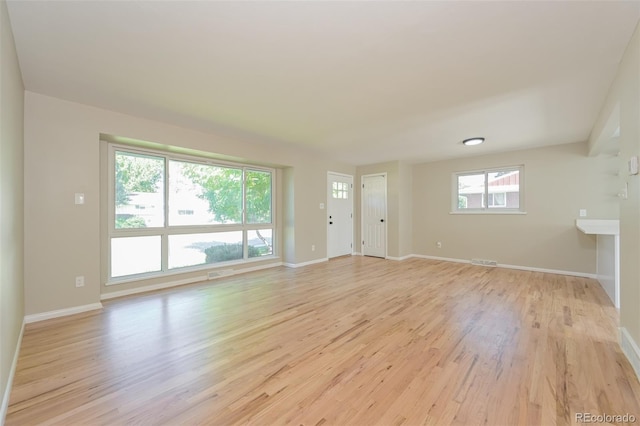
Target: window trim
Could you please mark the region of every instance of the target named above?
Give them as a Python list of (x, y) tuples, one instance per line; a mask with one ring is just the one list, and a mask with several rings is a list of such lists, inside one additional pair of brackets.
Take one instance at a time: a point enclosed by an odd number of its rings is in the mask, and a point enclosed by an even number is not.
[[(136, 147), (109, 142), (107, 164), (107, 207), (106, 278), (105, 286), (116, 285), (150, 278), (154, 278), (249, 263), (279, 258), (278, 230), (276, 206), (277, 196), (277, 173), (276, 168), (212, 159), (167, 151)], [(183, 161), (211, 166), (226, 167), (241, 169), (243, 181), (242, 190), (242, 222), (230, 224), (186, 225), (169, 225), (169, 160)], [(140, 155), (160, 157), (164, 158), (164, 226), (145, 228), (115, 228), (115, 155), (116, 151)], [(168, 235), (222, 232), (240, 231), (241, 230), (243, 243), (243, 259), (225, 261), (212, 264), (201, 264), (169, 269)], [(112, 277), (111, 252), (111, 238), (146, 236), (161, 236), (161, 271), (148, 272)], [(246, 171), (270, 172), (271, 176), (271, 221), (267, 223), (248, 223), (246, 217)], [(250, 230), (272, 229), (272, 254), (259, 257), (249, 258), (247, 234)]]
[[(475, 170), (468, 170), (452, 173), (451, 186), (451, 207), (450, 214), (512, 214), (517, 215), (522, 214), (526, 214), (525, 205), (525, 189), (524, 164), (516, 165), (481, 169)], [(501, 171), (519, 171), (519, 208), (495, 207), (488, 207), (489, 192), (488, 174)], [(484, 174), (484, 188), (483, 199), (486, 200), (486, 206), (479, 208), (470, 208), (460, 209), (458, 206), (458, 199), (459, 195), (458, 188), (458, 178), (462, 176), (475, 175)], [(505, 192), (505, 203), (508, 197)]]

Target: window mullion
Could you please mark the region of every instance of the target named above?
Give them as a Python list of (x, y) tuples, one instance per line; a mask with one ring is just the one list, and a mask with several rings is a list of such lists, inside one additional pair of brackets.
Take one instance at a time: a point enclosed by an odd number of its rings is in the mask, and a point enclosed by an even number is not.
[[(277, 195), (276, 182), (276, 173), (272, 171), (271, 176), (270, 188), (271, 200), (271, 213), (270, 222), (272, 227), (275, 228), (276, 224), (276, 218), (275, 214), (276, 208), (276, 199)], [(274, 244), (272, 238), (272, 245)]]
[(246, 169), (244, 166), (242, 169), (242, 222), (243, 228), (247, 223), (247, 206), (246, 197), (247, 193), (246, 188), (247, 180), (247, 174)]
[(484, 198), (483, 209), (488, 210), (489, 201), (488, 176), (489, 173), (486, 170), (484, 173), (484, 179), (485, 183), (484, 188), (485, 193)]
[[(107, 216), (108, 224), (108, 234), (110, 238), (115, 233), (116, 229), (115, 223), (116, 207), (116, 177), (115, 166), (116, 168), (115, 153), (115, 148), (112, 146), (108, 146), (108, 171), (107, 175), (108, 181), (108, 212)], [(111, 266), (109, 260), (108, 267), (110, 271)]]
[(242, 178), (242, 218), (243, 252), (243, 259), (248, 259), (248, 247), (247, 224), (247, 192), (246, 188), (247, 184), (247, 172), (246, 167), (243, 167), (242, 172), (243, 173)]
[(169, 183), (170, 179), (169, 164), (169, 158), (165, 156), (164, 159), (164, 207), (164, 226), (162, 230), (162, 238), (161, 242), (162, 246), (162, 268), (163, 272), (167, 272), (169, 269), (168, 236), (169, 232)]

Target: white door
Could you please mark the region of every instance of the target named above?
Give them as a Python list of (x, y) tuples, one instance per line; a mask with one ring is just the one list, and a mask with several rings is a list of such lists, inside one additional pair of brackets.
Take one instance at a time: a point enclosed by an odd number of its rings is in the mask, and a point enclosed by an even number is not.
[(367, 175), (362, 177), (362, 252), (364, 256), (386, 257), (386, 213), (387, 209), (386, 178), (386, 174), (380, 174), (376, 175)]
[(328, 231), (328, 258), (352, 254), (353, 250), (353, 177), (351, 176), (332, 173), (328, 173), (328, 180), (327, 209)]

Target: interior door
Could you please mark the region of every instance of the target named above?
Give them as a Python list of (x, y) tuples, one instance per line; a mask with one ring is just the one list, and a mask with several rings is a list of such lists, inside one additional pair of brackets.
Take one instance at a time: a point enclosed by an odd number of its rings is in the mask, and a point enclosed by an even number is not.
[(386, 174), (379, 174), (377, 175), (367, 175), (362, 177), (362, 252), (364, 256), (386, 257), (386, 217), (387, 207)]
[(353, 250), (353, 177), (341, 174), (329, 173), (328, 178), (327, 210), (328, 230), (328, 258), (352, 254)]

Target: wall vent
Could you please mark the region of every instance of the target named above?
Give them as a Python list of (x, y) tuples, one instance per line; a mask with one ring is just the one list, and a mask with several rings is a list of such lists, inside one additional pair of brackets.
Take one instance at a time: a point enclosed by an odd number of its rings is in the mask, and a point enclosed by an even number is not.
[(493, 260), (479, 259), (471, 259), (471, 264), (476, 265), (485, 266), (496, 267), (497, 265), (497, 261)]

